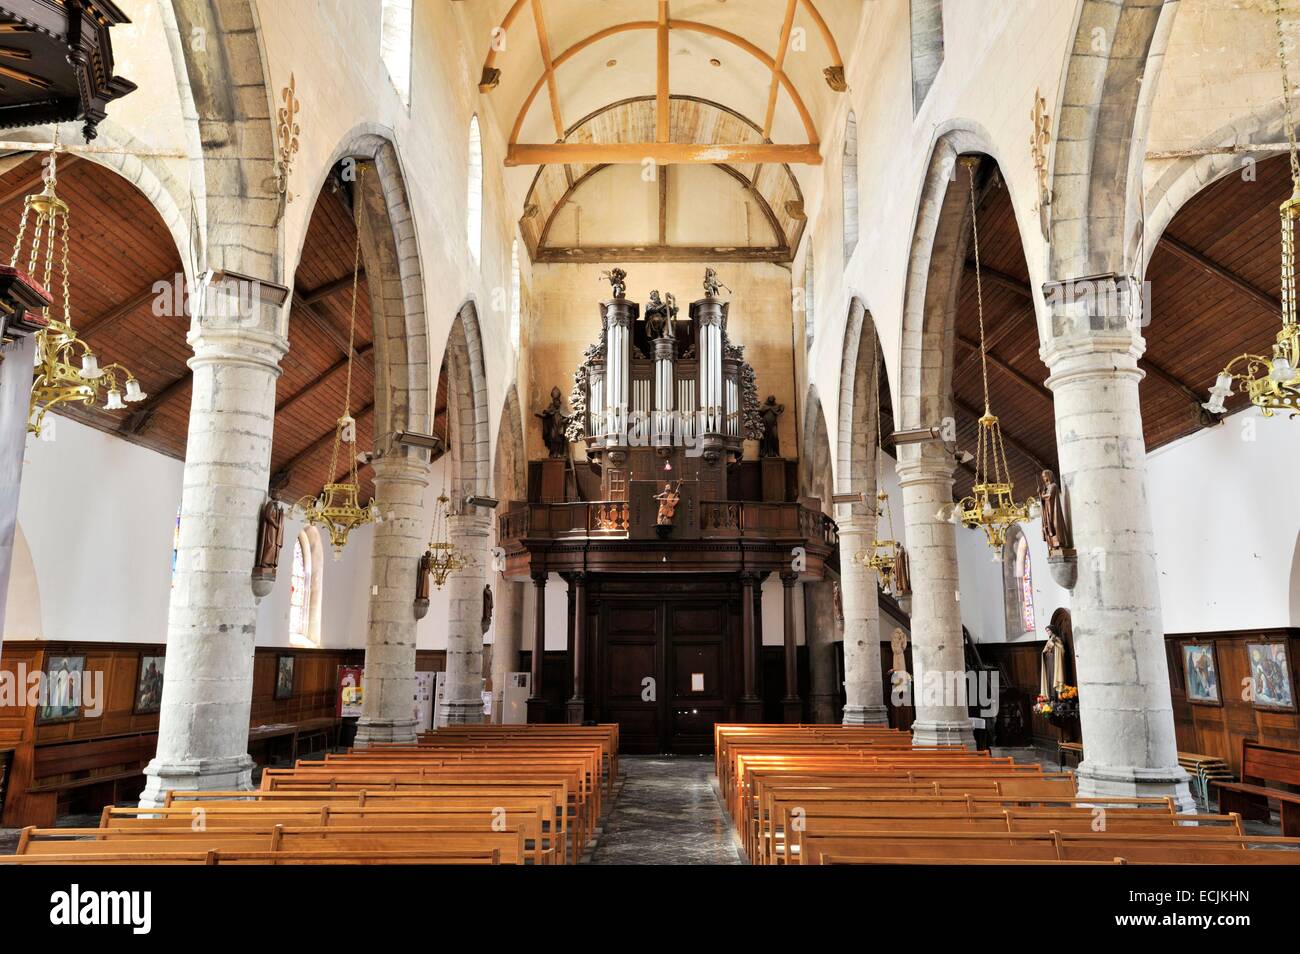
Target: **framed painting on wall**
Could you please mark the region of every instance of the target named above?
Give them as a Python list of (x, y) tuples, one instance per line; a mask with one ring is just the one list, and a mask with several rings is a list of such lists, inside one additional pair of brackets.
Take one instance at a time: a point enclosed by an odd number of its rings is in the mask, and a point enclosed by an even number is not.
[(164, 674), (165, 656), (161, 655), (141, 654), (133, 710), (134, 714), (154, 714), (160, 711)]
[(277, 659), (277, 668), (274, 695), (274, 700), (284, 700), (292, 697), (294, 690), (294, 671), (295, 657), (291, 655), (279, 655)]
[(1213, 642), (1206, 643), (1187, 643), (1182, 645), (1183, 669), (1185, 676), (1185, 689), (1188, 701), (1195, 704), (1208, 705), (1222, 705), (1215, 647)]
[(1295, 711), (1296, 704), (1286, 643), (1281, 642), (1246, 643), (1250, 669), (1251, 686), (1254, 706), (1260, 708)]
[(82, 688), (85, 656), (52, 655), (47, 657), (41, 701), (37, 713), (37, 724), (45, 724), (76, 720), (81, 716)]

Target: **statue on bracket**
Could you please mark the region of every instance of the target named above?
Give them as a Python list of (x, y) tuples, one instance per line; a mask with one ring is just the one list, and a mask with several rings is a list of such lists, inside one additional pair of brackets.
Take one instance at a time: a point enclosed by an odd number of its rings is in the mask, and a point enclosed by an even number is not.
[(781, 456), (779, 444), (778, 428), (779, 418), (784, 412), (784, 405), (777, 403), (774, 395), (769, 395), (760, 409), (763, 427), (762, 437), (760, 441), (759, 456), (765, 458), (777, 458)]
[(565, 459), (568, 455), (568, 442), (567, 429), (570, 419), (563, 411), (561, 390), (554, 386), (551, 391), (551, 403), (541, 412), (534, 415), (542, 421), (543, 440), (547, 447), (549, 455), (552, 459)]
[(268, 497), (261, 510), (259, 516), (257, 559), (252, 572), (254, 592), (259, 598), (268, 594), (276, 578), (279, 556), (284, 542), (284, 509), (275, 499)]
[(901, 600), (908, 598), (912, 595), (912, 590), (910, 578), (910, 561), (905, 547), (900, 544), (896, 544), (894, 576), (892, 588), (895, 599)]
[(661, 298), (659, 290), (655, 289), (650, 292), (649, 302), (645, 306), (644, 314), (646, 319), (648, 336), (652, 339), (664, 338), (673, 339), (675, 334), (674, 326), (679, 310), (674, 296), (670, 293)]
[(494, 607), (494, 598), (490, 584), (485, 584), (483, 589), (481, 623), (481, 632), (485, 635), (491, 627), (492, 623)]
[(427, 615), (430, 605), (430, 597), (434, 565), (434, 556), (431, 550), (426, 550), (420, 559), (417, 568), (416, 593), (413, 605), (414, 615), (417, 620), (423, 619)]
[(612, 289), (613, 298), (625, 298), (626, 288), (626, 282), (627, 274), (625, 270), (618, 267), (601, 272), (601, 279), (609, 281)]
[(1052, 553), (1070, 553), (1074, 550), (1072, 535), (1060, 486), (1055, 480), (1054, 472), (1045, 468), (1041, 473), (1038, 491), (1041, 509), (1042, 532), (1043, 538)]

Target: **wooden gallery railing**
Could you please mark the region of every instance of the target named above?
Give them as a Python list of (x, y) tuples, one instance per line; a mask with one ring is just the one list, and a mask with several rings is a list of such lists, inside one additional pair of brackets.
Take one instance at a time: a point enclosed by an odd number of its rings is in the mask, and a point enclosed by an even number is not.
[[(834, 549), (838, 542), (838, 528), (830, 517), (796, 503), (701, 501), (699, 508), (701, 539), (776, 539), (799, 537)], [(627, 538), (630, 523), (629, 504), (624, 501), (592, 501), (568, 503), (531, 503), (499, 517), (499, 539), (504, 542), (532, 538), (571, 538), (576, 537)]]

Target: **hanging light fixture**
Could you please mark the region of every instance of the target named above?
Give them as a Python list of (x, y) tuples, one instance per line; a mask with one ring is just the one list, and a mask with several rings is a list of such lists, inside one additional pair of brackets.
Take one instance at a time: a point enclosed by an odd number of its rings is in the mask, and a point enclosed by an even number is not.
[(427, 569), (436, 588), (441, 589), (449, 576), (466, 565), (464, 557), (449, 539), (449, 499), (445, 487), (437, 500), (429, 545), (422, 562)]
[[(368, 506), (360, 505), (360, 487), (357, 471), (356, 422), (350, 413), (356, 315), (361, 257), (361, 243), (359, 218), (360, 192), (358, 187), (353, 201), (357, 208), (351, 307), (345, 392), (342, 415), (337, 422), (327, 480), (319, 496), (305, 496), (294, 506), (307, 522), (319, 526), (330, 535), (335, 560), (340, 559), (350, 532), (362, 525), (381, 522), (378, 504), (372, 499)], [(337, 481), (340, 452), (346, 453), (349, 461), (346, 481)], [(359, 169), (357, 182), (359, 188), (361, 174)]]
[[(887, 594), (892, 594), (895, 570), (899, 559), (899, 545), (894, 536), (889, 496), (884, 487), (882, 462), (883, 448), (882, 416), (878, 400), (877, 405), (877, 449), (876, 458), (877, 480), (875, 538), (872, 542), (870, 552), (860, 553), (854, 556), (862, 565), (876, 573), (882, 590)], [(878, 393), (880, 381), (880, 354), (878, 348), (875, 357), (875, 380)], [(879, 538), (882, 516), (887, 528), (887, 536), (883, 539)]]
[(1281, 233), (1281, 284), (1282, 326), (1274, 340), (1271, 356), (1243, 354), (1233, 359), (1218, 376), (1208, 399), (1201, 406), (1213, 414), (1226, 414), (1226, 399), (1232, 394), (1234, 381), (1240, 381), (1252, 404), (1260, 409), (1264, 416), (1271, 417), (1277, 411), (1287, 411), (1292, 418), (1300, 414), (1300, 325), (1297, 321), (1295, 268), (1294, 223), (1300, 216), (1300, 159), (1298, 155), (1282, 20), (1282, 0), (1274, 0), (1277, 49), (1283, 87), (1284, 123), (1288, 138), (1293, 188), (1292, 195), (1280, 205)]
[(101, 367), (96, 353), (75, 332), (72, 322), (69, 267), (69, 206), (57, 194), (57, 157), (59, 149), (57, 137), (46, 162), (42, 191), (26, 197), (9, 268), (17, 269), (30, 222), (32, 232), (26, 267), (28, 276), (40, 276), (41, 284), (48, 289), (57, 263), (62, 296), (62, 318), (54, 318), (49, 307), (44, 308), (45, 327), (36, 332), (35, 367), (29, 409), (28, 431), (40, 436), (46, 413), (59, 404), (78, 403), (91, 408), (104, 394), (104, 410), (124, 410), (127, 404), (143, 401), (147, 396), (133, 374), (118, 362)]
[(951, 513), (951, 521), (968, 527), (984, 529), (990, 546), (1000, 552), (1011, 526), (1030, 519), (1030, 502), (1018, 503), (1014, 496), (1014, 486), (1006, 460), (999, 420), (990, 409), (978, 228), (976, 218), (975, 169), (979, 161), (976, 157), (963, 157), (969, 176), (974, 258), (980, 338), (980, 354), (984, 403), (984, 412), (978, 420), (978, 437), (975, 461), (975, 479), (971, 494), (954, 504)]

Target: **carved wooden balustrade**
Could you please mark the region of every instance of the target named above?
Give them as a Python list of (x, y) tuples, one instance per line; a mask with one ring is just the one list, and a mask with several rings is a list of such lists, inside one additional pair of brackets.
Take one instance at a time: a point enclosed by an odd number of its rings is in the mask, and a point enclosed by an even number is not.
[[(838, 528), (830, 517), (796, 503), (721, 501), (701, 501), (699, 505), (700, 539), (782, 539), (799, 538), (834, 549), (838, 542)], [(624, 501), (590, 501), (567, 503), (528, 503), (499, 517), (499, 540), (504, 547), (526, 539), (627, 538), (629, 533), (629, 504)]]

